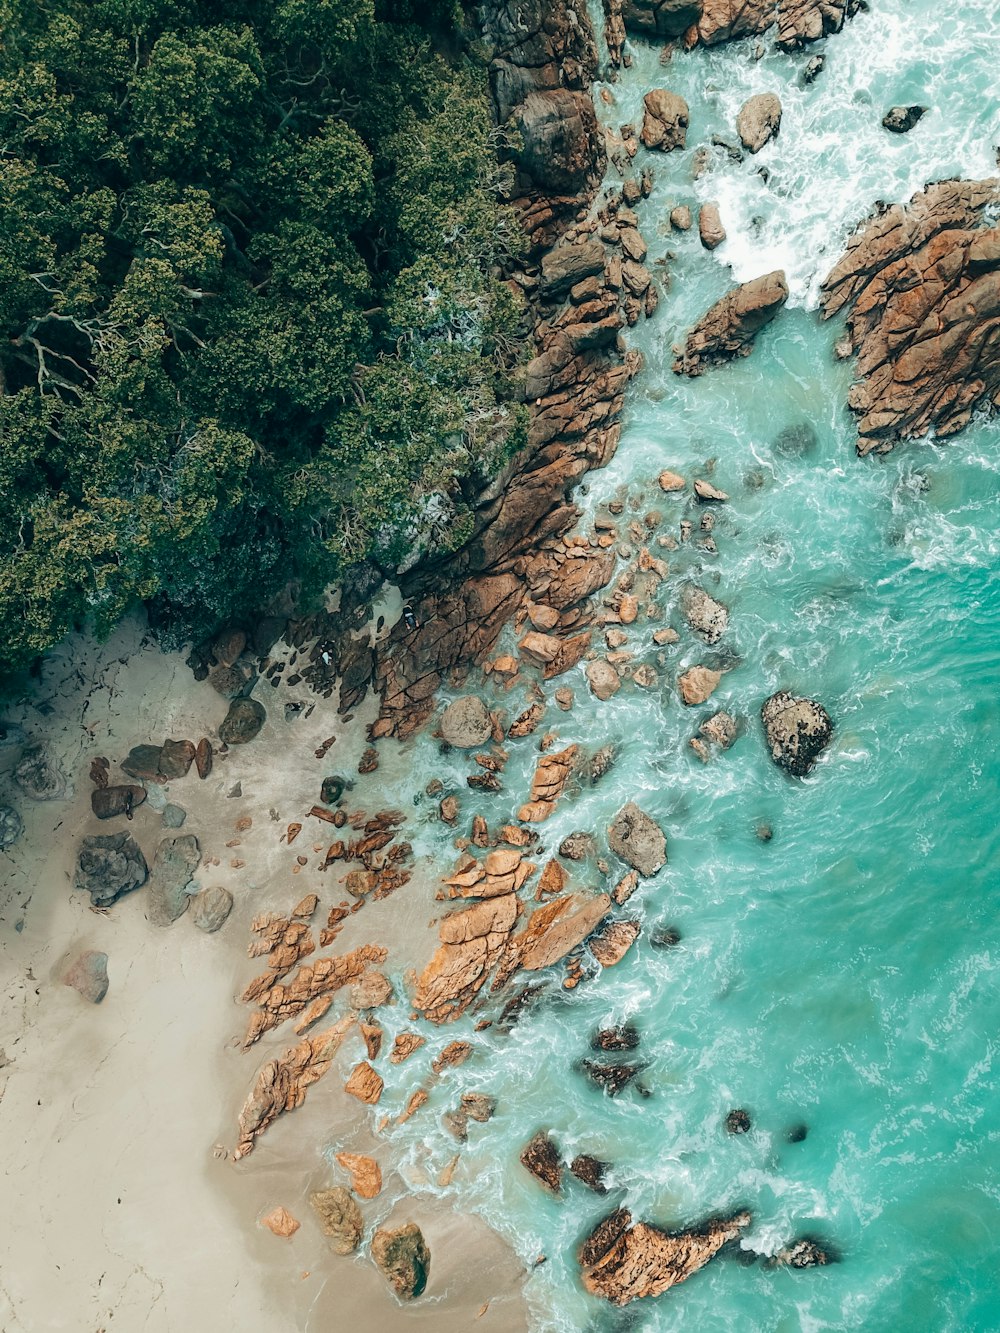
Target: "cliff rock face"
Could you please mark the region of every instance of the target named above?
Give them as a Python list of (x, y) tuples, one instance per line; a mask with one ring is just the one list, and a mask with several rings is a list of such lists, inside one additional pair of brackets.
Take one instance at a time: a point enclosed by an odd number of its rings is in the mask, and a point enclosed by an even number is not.
[(729, 1218), (709, 1220), (701, 1227), (687, 1231), (670, 1233), (644, 1222), (632, 1224), (631, 1213), (620, 1208), (601, 1222), (581, 1246), (578, 1257), (584, 1286), (587, 1291), (620, 1306), (638, 1298), (659, 1295), (699, 1270), (728, 1242), (734, 1240), (750, 1222), (750, 1214), (743, 1212)]
[(857, 379), (848, 402), (858, 417), (858, 453), (886, 452), (901, 440), (922, 437), (932, 430), (943, 437), (964, 428), (977, 406), (1000, 403), (1000, 228), (986, 226), (986, 208), (1000, 202), (1000, 179), (980, 181), (945, 181), (929, 186), (905, 204), (884, 208), (856, 231), (842, 258), (823, 283), (823, 310), (827, 318), (850, 306), (845, 350), (857, 354)]
[(758, 332), (773, 319), (789, 295), (783, 271), (775, 271), (732, 289), (711, 307), (688, 334), (683, 353), (674, 361), (674, 373), (697, 377), (706, 366), (738, 356), (748, 356)]

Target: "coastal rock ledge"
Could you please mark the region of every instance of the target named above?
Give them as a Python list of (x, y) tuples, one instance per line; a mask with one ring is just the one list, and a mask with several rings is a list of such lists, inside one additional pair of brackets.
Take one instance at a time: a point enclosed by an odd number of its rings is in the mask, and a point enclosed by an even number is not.
[(699, 1270), (727, 1243), (735, 1239), (751, 1222), (749, 1212), (740, 1212), (728, 1218), (710, 1219), (701, 1226), (690, 1230), (671, 1233), (644, 1222), (633, 1224), (629, 1210), (619, 1209), (602, 1220), (581, 1246), (578, 1254), (583, 1285), (587, 1291), (620, 1306), (639, 1298), (659, 1295)]
[(802, 776), (808, 773), (819, 755), (826, 747), (832, 735), (833, 725), (828, 713), (819, 703), (781, 691), (771, 696), (762, 706), (761, 715), (771, 756), (776, 764), (796, 776)]

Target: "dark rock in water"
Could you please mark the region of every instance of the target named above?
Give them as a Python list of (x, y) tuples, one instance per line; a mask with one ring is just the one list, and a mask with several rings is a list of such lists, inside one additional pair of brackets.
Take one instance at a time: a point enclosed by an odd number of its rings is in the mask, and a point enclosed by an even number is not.
[(124, 784), (95, 789), (91, 794), (92, 811), (97, 818), (103, 820), (123, 815), (130, 817), (133, 810), (144, 802), (147, 797), (146, 789), (140, 785)]
[(638, 1028), (632, 1023), (627, 1023), (620, 1026), (600, 1030), (595, 1033), (591, 1041), (591, 1048), (596, 1051), (616, 1051), (636, 1049), (640, 1043), (640, 1034)]
[(320, 796), (321, 802), (328, 805), (334, 805), (340, 801), (345, 792), (352, 784), (343, 776), (334, 774), (327, 777), (322, 781)]
[(545, 992), (547, 987), (543, 984), (534, 986), (525, 986), (516, 991), (505, 1003), (497, 1020), (497, 1029), (508, 1033), (516, 1024), (524, 1011), (539, 999)]
[(623, 1091), (642, 1070), (646, 1066), (641, 1064), (632, 1065), (628, 1064), (604, 1065), (585, 1059), (582, 1063), (582, 1068), (589, 1078), (613, 1097)]
[(23, 756), (14, 769), (14, 780), (20, 790), (33, 799), (43, 801), (62, 798), (65, 794), (67, 785), (65, 778), (54, 761), (45, 754), (41, 749), (36, 747), (31, 749)]
[(80, 955), (63, 976), (63, 983), (77, 990), (83, 998), (94, 1004), (100, 1003), (106, 995), (109, 985), (107, 970), (108, 954), (89, 949)]
[(883, 127), (893, 133), (900, 134), (906, 133), (913, 129), (929, 108), (915, 104), (908, 106), (892, 106), (882, 120)]
[(202, 890), (190, 897), (190, 914), (194, 925), (206, 933), (213, 933), (222, 926), (230, 914), (233, 904), (232, 894), (222, 886), (214, 886)]
[(570, 1172), (583, 1183), (599, 1194), (607, 1194), (607, 1189), (603, 1182), (603, 1176), (609, 1164), (587, 1154), (582, 1154), (575, 1157), (570, 1164)]
[(776, 453), (784, 457), (800, 457), (813, 453), (818, 444), (818, 435), (811, 423), (801, 422), (784, 427), (775, 438), (772, 447)]
[(770, 697), (762, 707), (761, 714), (772, 759), (778, 765), (794, 775), (801, 776), (809, 772), (818, 756), (827, 746), (832, 735), (833, 724), (826, 710), (814, 701), (782, 691)]
[(608, 839), (611, 850), (644, 877), (652, 877), (666, 862), (666, 840), (662, 831), (652, 819), (633, 802), (629, 802), (615, 817), (608, 831)]
[(735, 1135), (748, 1133), (751, 1128), (751, 1119), (749, 1114), (745, 1109), (739, 1108), (730, 1111), (726, 1116), (725, 1127), (728, 1132)]
[(227, 745), (243, 744), (252, 741), (259, 733), (266, 719), (266, 709), (255, 699), (239, 698), (233, 701), (219, 731), (220, 739)]
[(3, 804), (0, 808), (0, 849), (7, 848), (15, 843), (23, 831), (23, 822), (19, 813), (11, 806)]
[(426, 1287), (430, 1268), (430, 1252), (419, 1227), (411, 1222), (398, 1229), (378, 1228), (372, 1237), (371, 1248), (372, 1259), (391, 1285), (397, 1296), (405, 1300), (413, 1299), (422, 1294)]
[(550, 1137), (540, 1130), (522, 1150), (519, 1161), (546, 1188), (555, 1194), (560, 1194), (562, 1183), (562, 1168), (558, 1150)]
[(802, 1237), (778, 1252), (768, 1260), (767, 1267), (787, 1266), (800, 1269), (838, 1262), (838, 1256), (830, 1249), (820, 1244), (811, 1237)]
[(799, 1123), (789, 1127), (786, 1133), (786, 1140), (790, 1143), (798, 1143), (802, 1142), (807, 1138), (808, 1132), (807, 1124)]
[(771, 825), (766, 822), (762, 822), (757, 825), (755, 830), (757, 838), (761, 841), (768, 842), (772, 840), (773, 836), (773, 830)]
[(146, 881), (148, 873), (147, 863), (139, 847), (128, 833), (122, 832), (114, 835), (98, 835), (84, 838), (78, 856), (75, 884), (76, 889), (89, 893), (92, 905), (102, 907), (110, 905), (122, 895), (139, 887)]
[(150, 744), (142, 744), (131, 748), (126, 758), (121, 764), (122, 770), (129, 776), (139, 780), (161, 783), (166, 780), (160, 771), (161, 746)]
[(651, 945), (656, 948), (673, 948), (683, 939), (681, 933), (677, 927), (670, 925), (660, 925), (653, 928), (649, 936)]
[(161, 818), (165, 827), (172, 828), (180, 828), (184, 823), (188, 814), (180, 805), (169, 803), (164, 808), (161, 813)]
[(156, 850), (151, 870), (146, 917), (153, 925), (168, 926), (188, 909), (190, 899), (188, 889), (201, 858), (200, 848), (196, 837), (190, 834), (161, 840)]
[(808, 85), (812, 84), (821, 72), (825, 64), (825, 56), (821, 54), (810, 58), (806, 64), (802, 72), (802, 80), (803, 84)]

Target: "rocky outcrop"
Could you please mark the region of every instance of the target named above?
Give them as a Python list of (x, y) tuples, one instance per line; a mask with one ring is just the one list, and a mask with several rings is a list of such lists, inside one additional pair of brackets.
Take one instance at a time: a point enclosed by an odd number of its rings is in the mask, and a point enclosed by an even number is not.
[(90, 895), (92, 906), (106, 908), (120, 897), (146, 883), (149, 867), (141, 850), (129, 834), (123, 832), (118, 834), (90, 836), (83, 839), (78, 857), (74, 884), (76, 888)]
[(258, 1002), (259, 1008), (251, 1017), (243, 1044), (246, 1050), (265, 1033), (290, 1018), (297, 1017), (317, 997), (331, 995), (344, 986), (358, 979), (370, 963), (382, 964), (388, 956), (387, 949), (374, 945), (364, 945), (344, 955), (320, 957), (314, 963), (301, 965), (287, 982), (276, 981), (273, 971), (264, 974), (249, 985), (243, 993), (244, 1002)]
[(260, 1070), (252, 1090), (239, 1115), (239, 1139), (233, 1159), (240, 1159), (252, 1151), (257, 1137), (279, 1116), (303, 1104), (308, 1087), (327, 1072), (335, 1054), (354, 1022), (353, 1016), (347, 1015), (321, 1034), (305, 1038), (275, 1059), (270, 1061)]
[(620, 1306), (639, 1298), (657, 1296), (690, 1277), (712, 1259), (725, 1244), (735, 1239), (750, 1223), (750, 1214), (743, 1212), (728, 1218), (714, 1219), (695, 1229), (671, 1233), (644, 1222), (633, 1223), (629, 1210), (620, 1209), (603, 1220), (583, 1243), (578, 1253), (583, 1285), (587, 1291)]
[(628, 30), (649, 37), (674, 39), (682, 36), (700, 19), (703, 9), (702, 0), (624, 0), (622, 11), (624, 25)]
[(775, 316), (788, 298), (788, 290), (783, 271), (774, 271), (730, 290), (708, 310), (688, 334), (683, 353), (674, 361), (674, 373), (698, 376), (708, 365), (749, 354), (757, 335)]
[(664, 89), (654, 89), (644, 96), (644, 117), (641, 136), (644, 147), (665, 152), (684, 148), (689, 120), (689, 108), (684, 98), (678, 94)]
[(336, 1154), (336, 1162), (351, 1174), (351, 1188), (359, 1198), (370, 1199), (375, 1198), (382, 1190), (382, 1172), (376, 1160), (366, 1155), (340, 1152)]
[(488, 710), (480, 697), (467, 695), (454, 700), (444, 711), (440, 724), (442, 740), (456, 748), (472, 748), (482, 745), (490, 739), (492, 728)]
[(666, 863), (666, 839), (658, 824), (632, 801), (618, 812), (608, 830), (608, 842), (612, 851), (645, 878), (652, 876)]
[(641, 923), (637, 920), (614, 921), (599, 930), (589, 941), (588, 947), (595, 960), (605, 968), (613, 966), (621, 961), (637, 938), (641, 930)]
[(886, 452), (901, 440), (923, 437), (931, 430), (940, 438), (964, 428), (977, 407), (1000, 402), (1000, 228), (991, 224), (990, 208), (1000, 203), (1000, 180), (946, 181), (929, 186), (906, 204), (881, 209), (853, 235), (842, 258), (823, 283), (822, 302), (825, 317), (850, 308), (842, 354), (857, 353), (857, 379), (847, 400), (858, 418), (858, 453)]
[(481, 902), (471, 907), (445, 917), (439, 928), (440, 946), (418, 979), (413, 1006), (432, 1022), (441, 1023), (451, 1021), (460, 1016), (483, 987), (506, 950), (510, 936), (522, 907), (514, 893), (507, 893)]
[(371, 1245), (372, 1259), (400, 1299), (409, 1300), (420, 1296), (426, 1288), (430, 1269), (430, 1252), (419, 1227), (411, 1222), (398, 1229), (378, 1228), (373, 1235)]
[(337, 1255), (346, 1255), (354, 1252), (360, 1244), (363, 1234), (363, 1220), (359, 1205), (345, 1186), (337, 1186), (330, 1189), (312, 1192), (309, 1197), (309, 1201), (317, 1215), (324, 1234), (329, 1240), (331, 1250)]
[(814, 701), (783, 691), (772, 695), (762, 706), (761, 715), (771, 756), (776, 764), (796, 776), (802, 776), (809, 772), (819, 755), (827, 746), (832, 736), (833, 724), (825, 709)]
[(853, 17), (862, 7), (862, 0), (776, 0), (709, 0), (701, 0), (701, 13), (684, 35), (684, 43), (689, 49), (699, 44), (712, 45), (764, 33), (777, 23), (776, 46), (785, 51), (797, 50), (832, 33), (840, 32), (846, 18)]
[(780, 127), (782, 111), (781, 103), (777, 95), (771, 92), (754, 95), (744, 103), (737, 116), (736, 128), (744, 148), (752, 154), (758, 153), (769, 141), (777, 136)]
[(100, 1003), (106, 995), (109, 985), (107, 969), (108, 955), (103, 952), (87, 950), (78, 957), (63, 975), (63, 984), (76, 989), (83, 998), (93, 1004)]

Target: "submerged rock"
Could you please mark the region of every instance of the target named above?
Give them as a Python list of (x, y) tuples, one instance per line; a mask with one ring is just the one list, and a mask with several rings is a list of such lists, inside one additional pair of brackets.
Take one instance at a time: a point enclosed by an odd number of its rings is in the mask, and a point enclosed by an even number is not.
[(788, 1246), (779, 1251), (768, 1260), (767, 1267), (787, 1266), (800, 1269), (816, 1266), (823, 1266), (837, 1261), (836, 1255), (809, 1237), (803, 1237), (793, 1242)]
[(373, 1261), (389, 1282), (398, 1297), (405, 1300), (413, 1299), (421, 1295), (427, 1286), (431, 1256), (420, 1228), (412, 1222), (398, 1229), (378, 1228), (372, 1237), (371, 1250)]
[(580, 1066), (589, 1078), (613, 1098), (625, 1089), (646, 1066), (642, 1064), (601, 1064), (585, 1059)]
[(653, 928), (649, 937), (651, 945), (656, 948), (672, 948), (681, 942), (682, 935), (679, 929), (672, 925), (661, 924)]
[(191, 900), (188, 890), (201, 859), (200, 847), (196, 837), (191, 834), (161, 840), (156, 850), (149, 878), (148, 902), (146, 916), (151, 923), (160, 926), (168, 926), (187, 910)]
[(640, 1034), (638, 1028), (632, 1023), (627, 1023), (620, 1026), (599, 1030), (591, 1040), (591, 1046), (593, 1050), (608, 1051), (630, 1050), (637, 1048), (640, 1043)]
[(442, 739), (448, 744), (456, 748), (467, 749), (485, 744), (490, 738), (492, 729), (488, 710), (482, 699), (474, 695), (467, 695), (454, 700), (445, 710), (441, 717), (440, 728)]
[(94, 1004), (100, 1003), (106, 995), (109, 985), (107, 969), (108, 955), (103, 952), (88, 950), (81, 954), (63, 975), (63, 984), (76, 989), (84, 999)]
[(667, 861), (666, 837), (657, 824), (632, 801), (618, 812), (608, 830), (608, 839), (611, 850), (644, 877), (653, 876)]
[(98, 835), (84, 838), (78, 856), (74, 887), (90, 895), (92, 905), (99, 907), (109, 906), (124, 894), (138, 888), (147, 881), (148, 866), (141, 850), (129, 834), (123, 832), (112, 835)]
[(358, 1248), (363, 1234), (363, 1221), (360, 1208), (348, 1189), (342, 1185), (310, 1194), (309, 1201), (319, 1219), (323, 1231), (329, 1240), (331, 1249), (335, 1254), (344, 1255), (350, 1254)]
[(828, 745), (832, 735), (833, 724), (826, 710), (817, 702), (782, 691), (770, 697), (762, 706), (761, 715), (771, 756), (775, 763), (794, 775), (801, 776), (809, 772), (819, 755)]

